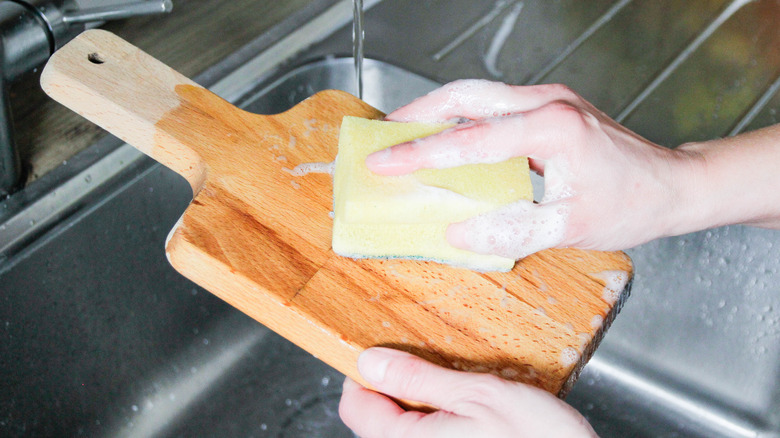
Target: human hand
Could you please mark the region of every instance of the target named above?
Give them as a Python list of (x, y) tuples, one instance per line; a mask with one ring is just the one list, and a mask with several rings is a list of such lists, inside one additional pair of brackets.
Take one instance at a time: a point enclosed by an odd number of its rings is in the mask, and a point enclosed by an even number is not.
[[(358, 365), (361, 375), (377, 390), (388, 396), (367, 389), (348, 378), (345, 382), (339, 410), (343, 422), (362, 438), (466, 437), (471, 438), (488, 437), (492, 438), (511, 437), (596, 437), (595, 433), (585, 419), (574, 409), (549, 393), (531, 386), (503, 380), (493, 375), (469, 373), (446, 369), (404, 352), (383, 348), (371, 348), (360, 355)], [(387, 396), (420, 402), (438, 407), (438, 411), (431, 413), (404, 410)]]
[(451, 83), (389, 114), (386, 120), (436, 122), (465, 118), (469, 120), (441, 133), (390, 148), (368, 156), (368, 168), (379, 174), (394, 175), (412, 172), (421, 168), (443, 168), (472, 163), (494, 163), (518, 156), (528, 156), (531, 169), (545, 177), (544, 198), (538, 203), (522, 201), (448, 227), (447, 239), (454, 246), (480, 253), (489, 253), (517, 259), (547, 248), (560, 247), (606, 250), (624, 249), (676, 232), (684, 218), (678, 217), (677, 209), (683, 200), (676, 197), (683, 178), (695, 155), (658, 146), (621, 126), (566, 87), (560, 85), (514, 86), (480, 80), (465, 80)]

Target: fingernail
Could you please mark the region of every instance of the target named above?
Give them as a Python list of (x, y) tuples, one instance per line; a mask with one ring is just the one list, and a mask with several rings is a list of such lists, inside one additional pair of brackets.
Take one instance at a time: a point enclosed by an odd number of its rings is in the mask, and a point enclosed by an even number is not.
[(352, 379), (350, 377), (346, 377), (343, 384), (342, 391), (342, 392), (346, 392), (354, 390), (360, 387), (360, 385)]
[(361, 353), (358, 359), (358, 368), (362, 376), (370, 383), (375, 384), (381, 384), (384, 380), (388, 366), (391, 360), (398, 356), (396, 351), (384, 348), (371, 348)]
[(375, 152), (367, 156), (365, 162), (368, 168), (373, 171), (380, 169), (387, 164), (390, 159), (392, 153), (391, 148), (387, 148), (376, 152)]
[(390, 147), (369, 155), (366, 159), (366, 167), (371, 171), (380, 175), (397, 175), (402, 173), (398, 171), (399, 164), (393, 156), (394, 155), (393, 148)]
[(465, 224), (461, 222), (462, 223), (455, 223), (451, 224), (446, 228), (445, 235), (446, 239), (450, 245), (454, 247), (466, 250), (471, 250), (470, 245), (467, 238), (467, 232)]
[(410, 173), (420, 168), (420, 164), (417, 160), (415, 151), (416, 147), (414, 143), (402, 143), (376, 152), (368, 155), (365, 161), (368, 168), (373, 172), (381, 175), (390, 176), (395, 176)]

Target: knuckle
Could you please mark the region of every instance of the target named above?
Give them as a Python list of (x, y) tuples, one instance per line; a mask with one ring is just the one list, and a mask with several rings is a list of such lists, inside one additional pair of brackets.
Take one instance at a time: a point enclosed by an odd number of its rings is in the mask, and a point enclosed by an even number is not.
[(543, 114), (551, 119), (555, 124), (572, 133), (582, 133), (591, 125), (591, 117), (579, 107), (565, 101), (558, 100), (551, 102), (544, 106), (541, 110)]
[(416, 358), (411, 358), (402, 360), (396, 359), (391, 361), (388, 366), (386, 373), (387, 379), (392, 382), (400, 394), (412, 394), (426, 381), (427, 369), (427, 364), (421, 360)]
[(483, 120), (478, 120), (464, 123), (457, 126), (452, 130), (452, 133), (461, 137), (466, 144), (472, 144), (485, 137), (494, 126), (490, 123)]
[(568, 86), (564, 84), (558, 83), (551, 84), (546, 84), (541, 86), (544, 87), (544, 91), (554, 98), (561, 100), (573, 102), (579, 101), (580, 97), (573, 89)]
[(464, 379), (463, 384), (456, 390), (454, 398), (464, 404), (482, 406), (489, 406), (495, 404), (507, 390), (507, 382), (496, 376), (491, 374), (472, 374), (468, 379)]
[(392, 425), (383, 431), (385, 438), (408, 437), (420, 436), (420, 422), (424, 416), (424, 413), (413, 411), (407, 411), (400, 416)]

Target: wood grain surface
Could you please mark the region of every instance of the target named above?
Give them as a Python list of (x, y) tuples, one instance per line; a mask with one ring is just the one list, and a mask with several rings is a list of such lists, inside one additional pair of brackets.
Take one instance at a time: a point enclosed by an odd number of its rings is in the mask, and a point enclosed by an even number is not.
[(611, 287), (607, 275), (620, 274), (625, 281), (631, 279), (632, 263), (624, 253), (553, 249), (525, 258), (509, 273), (479, 273), (428, 262), (401, 260), (354, 260), (337, 256), (330, 250), (332, 196), (331, 177), (325, 174), (293, 175), (289, 170), (300, 163), (333, 161), (337, 152), (338, 130), (343, 115), (377, 118), (383, 114), (344, 91), (323, 91), (282, 114), (267, 116), (241, 111), (115, 35), (102, 31), (89, 31), (70, 43), (52, 58), (42, 76), (42, 87), (55, 99), (181, 174), (193, 187), (194, 199), (169, 237), (166, 252), (177, 271), (347, 375), (362, 382), (356, 368), (357, 355), (367, 347), (382, 345), (407, 350), (450, 368), (494, 374), (531, 384), (564, 396), (629, 292), (626, 283)]

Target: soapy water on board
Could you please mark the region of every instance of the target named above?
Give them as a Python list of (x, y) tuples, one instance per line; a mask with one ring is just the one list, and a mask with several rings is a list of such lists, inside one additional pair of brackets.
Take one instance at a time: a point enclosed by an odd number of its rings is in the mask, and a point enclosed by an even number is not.
[(335, 161), (330, 162), (312, 162), (302, 163), (296, 166), (292, 169), (287, 168), (283, 168), (284, 171), (294, 176), (299, 177), (314, 173), (333, 175), (335, 168)]
[(620, 270), (608, 270), (601, 272), (590, 274), (591, 277), (601, 280), (605, 282), (602, 297), (608, 304), (615, 304), (620, 297), (621, 292), (624, 290), (628, 282), (629, 276), (627, 272)]

